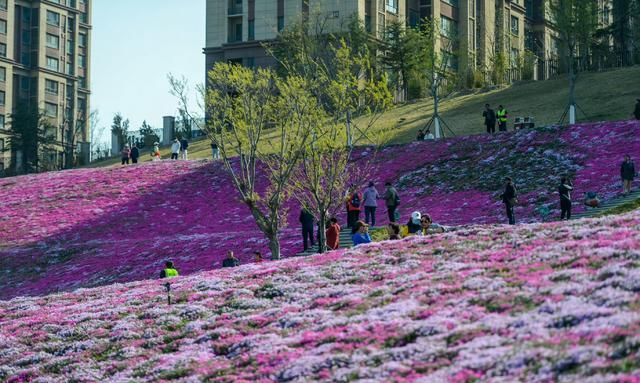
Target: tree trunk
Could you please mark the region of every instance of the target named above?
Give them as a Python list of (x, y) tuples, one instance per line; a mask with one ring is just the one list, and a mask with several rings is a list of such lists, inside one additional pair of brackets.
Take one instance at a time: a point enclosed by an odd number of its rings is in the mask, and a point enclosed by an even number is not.
[(327, 251), (326, 240), (326, 230), (325, 232), (326, 224), (326, 213), (321, 211), (320, 215), (320, 219), (318, 223), (318, 253), (324, 253)]
[(276, 260), (281, 259), (281, 252), (279, 239), (277, 234), (275, 235), (269, 236), (269, 245), (268, 245), (271, 252), (271, 258), (272, 260)]

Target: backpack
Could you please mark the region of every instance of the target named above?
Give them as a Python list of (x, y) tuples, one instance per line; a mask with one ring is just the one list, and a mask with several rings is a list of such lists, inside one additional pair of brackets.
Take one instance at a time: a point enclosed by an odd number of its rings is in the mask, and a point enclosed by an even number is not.
[(359, 208), (360, 206), (361, 201), (359, 196), (358, 193), (354, 193), (352, 196), (351, 201), (351, 205), (356, 208)]

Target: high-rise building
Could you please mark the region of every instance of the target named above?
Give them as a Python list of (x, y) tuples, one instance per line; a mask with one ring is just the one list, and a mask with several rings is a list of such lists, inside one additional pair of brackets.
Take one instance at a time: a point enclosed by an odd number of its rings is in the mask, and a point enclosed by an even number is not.
[(73, 151), (77, 157), (88, 158), (90, 136), (88, 125), (90, 89), (91, 0), (0, 0), (0, 150), (0, 171), (10, 168), (21, 169), (21, 154), (8, 146), (8, 135), (10, 127), (10, 116), (20, 103), (36, 106), (49, 120), (54, 128), (46, 133), (56, 141), (50, 152), (41, 154), (43, 168), (53, 169), (63, 167), (71, 161), (65, 153)]

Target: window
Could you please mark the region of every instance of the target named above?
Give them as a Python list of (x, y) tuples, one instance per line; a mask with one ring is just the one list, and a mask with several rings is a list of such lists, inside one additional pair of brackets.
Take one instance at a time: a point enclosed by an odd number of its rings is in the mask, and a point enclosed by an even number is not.
[(46, 12), (47, 18), (47, 24), (56, 26), (60, 26), (60, 14), (47, 10), (47, 14)]
[(6, 44), (2, 43), (0, 43), (0, 57), (7, 57), (7, 48)]
[(389, 12), (396, 14), (398, 13), (398, 0), (385, 0), (386, 6), (386, 11)]
[(69, 75), (74, 75), (74, 67), (70, 61), (67, 61), (66, 64), (65, 69), (65, 73)]
[(80, 57), (79, 55), (79, 62), (78, 64), (80, 68), (86, 68), (86, 56), (81, 55)]
[(519, 55), (520, 57), (519, 50), (516, 48), (511, 48), (510, 55), (511, 66), (515, 68), (516, 67), (518, 66), (519, 62)]
[(7, 0), (0, 0), (0, 9), (3, 10), (7, 10)]
[(58, 115), (58, 107), (56, 104), (50, 103), (45, 103), (45, 114), (46, 116), (56, 118)]
[(58, 36), (51, 34), (47, 33), (46, 36), (46, 46), (50, 48), (57, 49), (61, 48), (60, 47), (60, 40)]
[(47, 79), (45, 79), (45, 91), (48, 93), (57, 95), (58, 93), (59, 87), (59, 83), (55, 81)]
[(0, 91), (0, 106), (4, 106), (5, 104), (5, 93), (4, 91)]
[(87, 34), (83, 33), (80, 33), (79, 36), (78, 43), (80, 47), (87, 47), (87, 43), (88, 39), (87, 38)]
[(59, 71), (59, 60), (55, 58), (47, 56), (46, 59), (46, 68), (55, 71)]
[(277, 28), (278, 32), (282, 31), (284, 28), (284, 16), (279, 16), (277, 20)]
[(6, 68), (4, 67), (0, 67), (0, 82), (5, 82), (6, 80)]
[(458, 0), (443, 0), (443, 2), (444, 2), (452, 6), (453, 6), (457, 7), (458, 5)]
[(249, 20), (248, 23), (248, 40), (255, 40), (255, 21), (253, 20)]
[(515, 16), (511, 16), (511, 32), (516, 35), (520, 34), (519, 33), (519, 19)]
[(21, 77), (20, 78), (20, 87), (21, 91), (26, 92), (28, 92), (30, 89), (31, 85), (31, 81), (29, 77), (23, 76)]
[(453, 20), (444, 16), (441, 16), (441, 31), (443, 35), (449, 38), (454, 38), (457, 34), (457, 23)]
[(7, 22), (6, 20), (0, 19), (0, 34), (6, 34), (7, 32)]

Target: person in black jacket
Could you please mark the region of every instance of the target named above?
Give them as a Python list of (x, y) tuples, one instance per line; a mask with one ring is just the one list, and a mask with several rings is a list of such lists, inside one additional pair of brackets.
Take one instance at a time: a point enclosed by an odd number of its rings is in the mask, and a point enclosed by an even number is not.
[(516, 195), (517, 197), (517, 190), (515, 186), (511, 177), (506, 177), (505, 182), (505, 190), (501, 196), (502, 201), (505, 203), (508, 220), (510, 225), (515, 225), (516, 221), (515, 220), (514, 208), (517, 202)]
[(222, 263), (222, 267), (225, 268), (232, 267), (236, 267), (240, 265), (240, 262), (238, 258), (236, 258), (233, 251), (228, 251), (227, 256), (223, 261)]
[(495, 133), (496, 121), (496, 114), (494, 110), (490, 108), (490, 104), (485, 104), (485, 111), (483, 112), (484, 122), (485, 126), (486, 124), (487, 133)]
[(133, 147), (131, 150), (130, 157), (133, 165), (138, 163), (138, 159), (140, 156), (139, 148), (137, 143), (136, 142), (133, 146)]
[(629, 155), (624, 156), (624, 161), (621, 165), (620, 173), (623, 183), (623, 194), (627, 194), (631, 192), (632, 183), (635, 177), (635, 168), (634, 163)]
[(560, 184), (559, 189), (561, 212), (561, 220), (565, 219), (570, 220), (571, 218), (571, 207), (572, 209), (571, 191), (573, 190), (573, 186), (571, 180), (566, 177), (562, 177)]
[(309, 241), (312, 248), (314, 245), (314, 233), (313, 235), (314, 227), (314, 217), (307, 209), (303, 208), (301, 211), (299, 219), (302, 227), (303, 243), (304, 251), (308, 250), (309, 246)]

